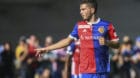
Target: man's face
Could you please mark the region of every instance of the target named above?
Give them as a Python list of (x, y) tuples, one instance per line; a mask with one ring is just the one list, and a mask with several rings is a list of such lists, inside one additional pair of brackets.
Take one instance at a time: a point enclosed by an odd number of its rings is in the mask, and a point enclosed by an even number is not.
[(85, 20), (89, 20), (92, 16), (93, 15), (95, 10), (93, 10), (95, 9), (91, 7), (87, 4), (81, 4), (80, 7), (80, 13), (83, 19)]

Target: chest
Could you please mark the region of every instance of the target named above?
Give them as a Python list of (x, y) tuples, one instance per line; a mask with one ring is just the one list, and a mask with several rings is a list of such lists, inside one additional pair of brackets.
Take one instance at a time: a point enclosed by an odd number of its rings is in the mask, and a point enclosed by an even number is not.
[(81, 40), (82, 39), (98, 39), (100, 36), (105, 37), (107, 36), (108, 29), (106, 25), (79, 25), (78, 28), (78, 34)]

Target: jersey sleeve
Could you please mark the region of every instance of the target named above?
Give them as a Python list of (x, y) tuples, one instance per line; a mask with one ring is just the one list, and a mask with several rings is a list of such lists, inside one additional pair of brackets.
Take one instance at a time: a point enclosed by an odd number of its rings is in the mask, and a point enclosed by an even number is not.
[(72, 55), (75, 49), (75, 43), (73, 41), (67, 48), (67, 49), (66, 53)]
[(77, 40), (79, 38), (78, 35), (78, 25), (76, 24), (73, 29), (71, 33), (70, 32), (69, 37), (75, 40)]
[(118, 41), (119, 39), (118, 35), (117, 34), (113, 25), (111, 24), (109, 24), (108, 29), (108, 36), (110, 41)]

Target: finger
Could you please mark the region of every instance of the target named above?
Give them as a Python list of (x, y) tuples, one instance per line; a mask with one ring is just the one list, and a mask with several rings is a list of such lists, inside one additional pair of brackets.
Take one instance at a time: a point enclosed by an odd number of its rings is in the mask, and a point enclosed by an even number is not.
[(41, 54), (39, 54), (38, 56), (40, 59), (41, 55)]
[(40, 58), (41, 56), (41, 54), (39, 54), (38, 53), (37, 58)]
[(43, 54), (39, 55), (42, 57), (43, 57)]
[(39, 58), (43, 56), (43, 54), (39, 54)]
[(38, 53), (36, 53), (35, 55), (37, 58), (38, 54)]
[(38, 56), (40, 53), (40, 51), (37, 51), (35, 56)]

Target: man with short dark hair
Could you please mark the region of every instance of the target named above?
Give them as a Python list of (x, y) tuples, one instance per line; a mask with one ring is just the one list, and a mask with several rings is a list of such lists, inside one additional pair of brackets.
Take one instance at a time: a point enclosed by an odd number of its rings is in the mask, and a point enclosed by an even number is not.
[(109, 22), (101, 19), (98, 17), (96, 17), (97, 5), (96, 1), (94, 0), (82, 0), (80, 4), (80, 13), (83, 19), (83, 20), (76, 23), (74, 28), (73, 30), (68, 37), (60, 41), (53, 45), (43, 48), (36, 49), (37, 53), (38, 54), (42, 53), (42, 52), (56, 49), (64, 47), (69, 45), (73, 40), (80, 39), (80, 67), (79, 65), (80, 73), (80, 77), (83, 78), (108, 78), (109, 66), (109, 57), (108, 48), (110, 47), (114, 48), (118, 48), (119, 46), (118, 41), (119, 39), (112, 24), (112, 23)]

